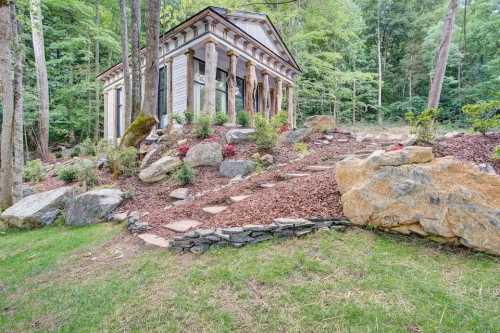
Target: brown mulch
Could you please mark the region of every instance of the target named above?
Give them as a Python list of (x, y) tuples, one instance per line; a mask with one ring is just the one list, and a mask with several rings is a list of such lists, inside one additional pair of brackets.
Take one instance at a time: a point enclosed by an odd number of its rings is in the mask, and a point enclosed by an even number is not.
[(492, 133), (494, 134), (482, 135), (463, 135), (438, 141), (433, 147), (433, 151), (437, 157), (449, 156), (453, 156), (459, 159), (473, 162), (478, 164), (483, 163), (491, 164), (495, 170), (497, 174), (500, 174), (500, 160), (492, 158), (496, 147), (500, 145), (500, 133)]

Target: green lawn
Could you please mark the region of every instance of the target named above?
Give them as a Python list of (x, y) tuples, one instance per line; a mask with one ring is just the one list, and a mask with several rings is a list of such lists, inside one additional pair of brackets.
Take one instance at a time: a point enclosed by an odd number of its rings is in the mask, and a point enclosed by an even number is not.
[(0, 236), (0, 332), (56, 331), (61, 332), (347, 332), (498, 332), (500, 328), (500, 259), (466, 251), (445, 251), (427, 242), (355, 229), (345, 233), (325, 232), (298, 239), (283, 241), (278, 240), (241, 249), (212, 250), (201, 256), (172, 254), (163, 250), (146, 248), (124, 234), (120, 226), (100, 225), (86, 228), (72, 229), (57, 227)]

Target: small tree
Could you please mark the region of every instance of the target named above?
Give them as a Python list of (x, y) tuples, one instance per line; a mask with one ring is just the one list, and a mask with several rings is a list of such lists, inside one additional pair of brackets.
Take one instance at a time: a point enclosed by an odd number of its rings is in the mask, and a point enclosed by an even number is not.
[(469, 118), (471, 122), (473, 130), (480, 133), (484, 135), (491, 129), (500, 127), (500, 100), (494, 100), (487, 102), (481, 102), (477, 104), (471, 104), (463, 106), (463, 111)]
[(202, 139), (206, 139), (207, 138), (211, 135), (212, 131), (211, 124), (211, 120), (209, 116), (207, 115), (203, 115), (201, 116), (200, 116), (196, 124), (196, 127), (195, 132), (197, 137)]
[(275, 129), (271, 125), (263, 116), (257, 115), (255, 118), (255, 131), (252, 136), (256, 143), (258, 150), (267, 150), (271, 149), (275, 146), (277, 142), (278, 136)]

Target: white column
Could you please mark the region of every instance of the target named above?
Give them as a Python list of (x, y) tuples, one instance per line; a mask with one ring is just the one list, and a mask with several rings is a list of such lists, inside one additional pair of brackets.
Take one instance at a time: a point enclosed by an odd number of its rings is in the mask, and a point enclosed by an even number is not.
[(262, 102), (263, 108), (263, 114), (265, 118), (269, 120), (270, 118), (270, 109), (271, 105), (270, 96), (270, 90), (269, 73), (266, 71), (262, 71), (261, 74), (262, 74), (263, 82), (263, 94), (262, 99), (263, 97), (263, 104)]
[(213, 119), (214, 119), (216, 108), (216, 82), (217, 60), (217, 54), (216, 45), (213, 40), (209, 39), (205, 45), (205, 91), (203, 105), (203, 114), (208, 115)]
[(229, 124), (236, 124), (236, 100), (235, 102), (237, 87), (236, 73), (237, 65), (237, 54), (233, 51), (229, 51), (227, 54), (229, 58), (229, 62), (228, 85), (228, 108)]
[(288, 124), (291, 130), (295, 128), (295, 121), (294, 100), (294, 88), (292, 84), (288, 84), (286, 89), (287, 95), (287, 104), (288, 120)]

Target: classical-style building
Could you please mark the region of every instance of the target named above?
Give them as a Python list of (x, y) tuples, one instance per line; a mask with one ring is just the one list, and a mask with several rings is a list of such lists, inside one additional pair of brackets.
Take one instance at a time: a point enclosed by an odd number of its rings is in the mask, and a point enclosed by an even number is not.
[[(289, 125), (293, 128), (295, 124), (294, 105), (294, 80), (300, 69), (278, 32), (267, 16), (263, 14), (235, 11), (209, 6), (164, 34), (160, 38), (158, 104), (157, 115), (161, 129), (178, 117), (172, 116), (188, 111), (193, 112), (196, 117), (203, 113), (213, 115), (217, 112), (227, 113), (231, 123), (235, 123), (238, 112), (247, 112), (251, 122), (256, 111), (268, 118), (282, 110), (282, 104), (288, 113)], [(117, 64), (100, 74), (97, 78), (104, 81), (105, 138), (118, 138), (124, 133), (124, 104), (122, 64)]]

